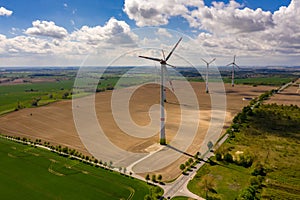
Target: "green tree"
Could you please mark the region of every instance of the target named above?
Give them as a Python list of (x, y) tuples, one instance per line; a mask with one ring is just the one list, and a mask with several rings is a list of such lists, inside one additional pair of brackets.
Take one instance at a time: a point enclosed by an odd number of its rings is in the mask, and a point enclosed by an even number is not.
[(232, 156), (229, 152), (224, 155), (224, 160), (227, 162), (232, 162), (233, 161), (233, 157)]
[(261, 163), (258, 163), (255, 167), (255, 168), (252, 173), (252, 175), (257, 176), (258, 175), (265, 176), (266, 175), (266, 171), (264, 167)]
[(148, 193), (146, 196), (145, 194), (144, 200), (152, 200), (152, 198)]
[(31, 103), (31, 106), (35, 106), (34, 107), (38, 106), (38, 102), (42, 99), (40, 97), (38, 98), (34, 98)]
[(150, 175), (148, 173), (145, 178), (146, 182), (147, 182), (147, 184), (150, 179)]
[(186, 168), (185, 164), (182, 164), (179, 166), (180, 170), (184, 170)]
[(156, 176), (157, 175), (153, 174), (151, 180), (153, 181), (151, 182), (156, 182)]
[(254, 187), (252, 186), (251, 186), (247, 188), (242, 190), (237, 199), (240, 200), (255, 200), (256, 198), (255, 199), (255, 194), (256, 192)]
[(66, 99), (69, 95), (69, 92), (65, 92), (62, 96), (62, 99)]
[(187, 168), (190, 164), (190, 162), (188, 161), (187, 162), (186, 160), (185, 165)]
[(217, 161), (221, 161), (222, 159), (222, 154), (219, 152), (217, 152), (216, 155), (216, 159)]
[(162, 179), (162, 175), (160, 173), (157, 178), (157, 179), (160, 183)]

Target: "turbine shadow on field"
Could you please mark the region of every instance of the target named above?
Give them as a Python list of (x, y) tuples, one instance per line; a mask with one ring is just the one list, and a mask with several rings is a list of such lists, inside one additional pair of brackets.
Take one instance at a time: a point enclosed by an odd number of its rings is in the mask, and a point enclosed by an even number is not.
[(182, 154), (186, 155), (190, 157), (192, 157), (194, 156), (190, 154), (181, 150), (177, 149), (177, 148), (167, 144), (165, 146), (169, 148)]

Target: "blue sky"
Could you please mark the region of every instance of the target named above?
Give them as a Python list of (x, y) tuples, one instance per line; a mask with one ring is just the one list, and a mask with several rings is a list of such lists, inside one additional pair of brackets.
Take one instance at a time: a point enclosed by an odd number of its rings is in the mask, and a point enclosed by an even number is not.
[[(49, 53), (58, 60), (62, 59), (54, 55), (54, 51), (64, 51), (58, 48), (58, 42), (66, 48), (75, 48), (74, 40), (80, 41), (76, 48), (93, 48), (88, 44), (94, 44), (95, 41), (108, 41), (109, 36), (102, 32), (124, 31), (125, 36), (135, 42), (136, 36), (132, 31), (139, 28), (151, 27), (164, 28), (178, 31), (195, 39), (207, 51), (214, 51), (208, 56), (219, 56), (225, 59), (228, 55), (222, 55), (222, 50), (230, 52), (231, 45), (234, 41), (240, 47), (234, 47), (235, 51), (239, 51), (242, 57), (252, 57), (248, 60), (244, 59), (243, 64), (248, 65), (277, 65), (300, 65), (298, 58), (300, 46), (298, 25), (294, 26), (290, 24), (290, 20), (297, 22), (299, 5), (299, 0), (243, 0), (227, 1), (195, 0), (177, 1), (171, 0), (159, 2), (155, 0), (132, 0), (118, 1), (96, 0), (91, 1), (75, 0), (0, 0), (0, 33), (3, 39), (0, 49), (0, 65), (16, 65), (29, 64), (28, 55), (32, 57), (32, 63), (38, 65), (35, 61)], [(26, 44), (33, 41), (44, 44), (49, 50), (42, 49), (31, 43)], [(259, 56), (262, 52), (266, 52), (268, 63), (265, 58), (255, 59), (255, 55)], [(31, 46), (31, 49), (23, 49), (16, 44), (24, 41), (24, 45)], [(50, 62), (44, 58), (42, 64), (46, 65)], [(220, 52), (212, 48), (219, 46)], [(75, 54), (68, 49), (67, 54)], [(236, 40), (231, 41), (233, 34)], [(50, 29), (44, 30), (44, 25)], [(274, 38), (279, 34), (281, 38)], [(71, 64), (68, 62), (60, 65)], [(282, 6), (286, 8), (278, 10)], [(285, 29), (290, 32), (285, 33)], [(258, 60), (256, 64), (252, 62)], [(9, 11), (13, 13), (5, 13)], [(24, 60), (25, 54), (27, 58)]]
[[(124, 1), (115, 0), (111, 1), (103, 0), (94, 0), (90, 1), (76, 0), (67, 0), (63, 1), (59, 0), (26, 0), (28, 1), (20, 0), (1, 0), (0, 5), (8, 9), (13, 10), (14, 14), (10, 17), (4, 17), (0, 18), (0, 33), (9, 35), (13, 27), (21, 29), (25, 29), (31, 26), (32, 21), (39, 19), (41, 20), (54, 21), (59, 25), (64, 26), (68, 31), (72, 31), (75, 28), (79, 28), (84, 25), (94, 26), (99, 25), (103, 25), (106, 21), (112, 17), (114, 17), (120, 20), (124, 20), (133, 27), (136, 27), (134, 21), (130, 20), (123, 10)], [(273, 12), (279, 9), (280, 6), (288, 6), (291, 0), (236, 0), (241, 4), (253, 9), (261, 8), (264, 10)], [(166, 27), (173, 29), (174, 27), (178, 28), (178, 24), (180, 24), (180, 29), (186, 33), (189, 33), (189, 28), (188, 23), (186, 23), (179, 17), (174, 17)], [(212, 0), (206, 0), (204, 1), (207, 6), (211, 6)], [(70, 24), (72, 19), (75, 23), (75, 25)], [(222, 1), (228, 4), (229, 0)]]

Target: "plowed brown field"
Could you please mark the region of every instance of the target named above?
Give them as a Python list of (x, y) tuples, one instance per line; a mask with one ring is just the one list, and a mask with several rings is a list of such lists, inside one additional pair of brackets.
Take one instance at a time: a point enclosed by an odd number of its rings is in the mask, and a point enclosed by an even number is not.
[[(37, 138), (55, 145), (58, 144), (74, 148), (84, 153), (88, 154), (77, 133), (74, 122), (72, 112), (72, 101), (61, 101), (46, 106), (35, 108), (29, 108), (4, 115), (0, 117), (0, 132), (4, 134), (30, 138), (35, 139)], [(123, 149), (134, 152), (146, 152), (148, 148), (158, 142), (158, 134), (152, 137), (145, 139), (133, 137), (126, 134), (120, 130), (114, 121), (110, 107), (111, 103), (111, 91), (101, 92), (96, 94), (96, 110), (98, 119), (105, 133), (112, 142)], [(154, 104), (159, 104), (159, 86), (154, 84), (148, 84), (137, 89), (130, 101), (130, 112), (133, 119), (137, 124), (144, 125), (149, 123), (148, 109)], [(229, 126), (234, 115), (250, 102), (243, 100), (243, 97), (255, 97), (266, 91), (273, 89), (273, 87), (263, 86), (254, 87), (243, 85), (237, 85), (232, 88), (229, 84), (225, 84), (227, 103), (227, 111), (226, 120), (223, 131)], [(211, 103), (210, 96), (204, 92), (205, 88), (204, 83), (192, 82), (192, 86), (194, 89), (198, 99), (200, 111), (200, 118), (198, 132), (192, 144), (188, 149), (186, 153), (194, 155), (199, 149), (210, 122), (210, 115)], [(177, 98), (169, 91), (167, 91), (167, 100), (166, 107), (167, 113), (166, 130), (167, 140), (171, 140), (178, 129), (180, 121), (180, 111)], [(164, 179), (171, 179), (177, 176), (180, 172), (178, 167), (188, 156), (184, 155), (171, 165), (159, 171), (163, 175)]]

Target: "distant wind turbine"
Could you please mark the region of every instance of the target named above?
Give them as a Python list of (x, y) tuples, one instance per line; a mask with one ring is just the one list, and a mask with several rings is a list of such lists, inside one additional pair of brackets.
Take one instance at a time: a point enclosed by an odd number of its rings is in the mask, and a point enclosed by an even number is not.
[(230, 66), (231, 64), (232, 68), (232, 84), (231, 82), (233, 88), (234, 86), (234, 74), (235, 68), (236, 66), (239, 70), (241, 68), (235, 63), (236, 57), (236, 55), (234, 55), (233, 62), (228, 64), (228, 65), (225, 66)]
[(208, 86), (208, 75), (209, 65), (217, 59), (215, 58), (213, 59), (209, 62), (208, 62), (205, 60), (201, 58), (207, 65), (206, 72), (206, 81), (205, 79), (206, 83), (206, 93), (210, 92), (209, 91)]
[(160, 62), (161, 66), (161, 78), (160, 97), (161, 111), (161, 115), (160, 119), (161, 121), (160, 138), (160, 143), (161, 145), (165, 145), (166, 144), (165, 129), (165, 112), (164, 108), (165, 96), (165, 89), (164, 85), (165, 79), (165, 72), (167, 71), (167, 67), (165, 66), (170, 66), (174, 68), (176, 67), (167, 63), (167, 62), (180, 42), (182, 39), (182, 37), (181, 37), (166, 58), (163, 49), (162, 51), (163, 59), (156, 58), (144, 56), (138, 56), (141, 58), (152, 60), (159, 62)]

